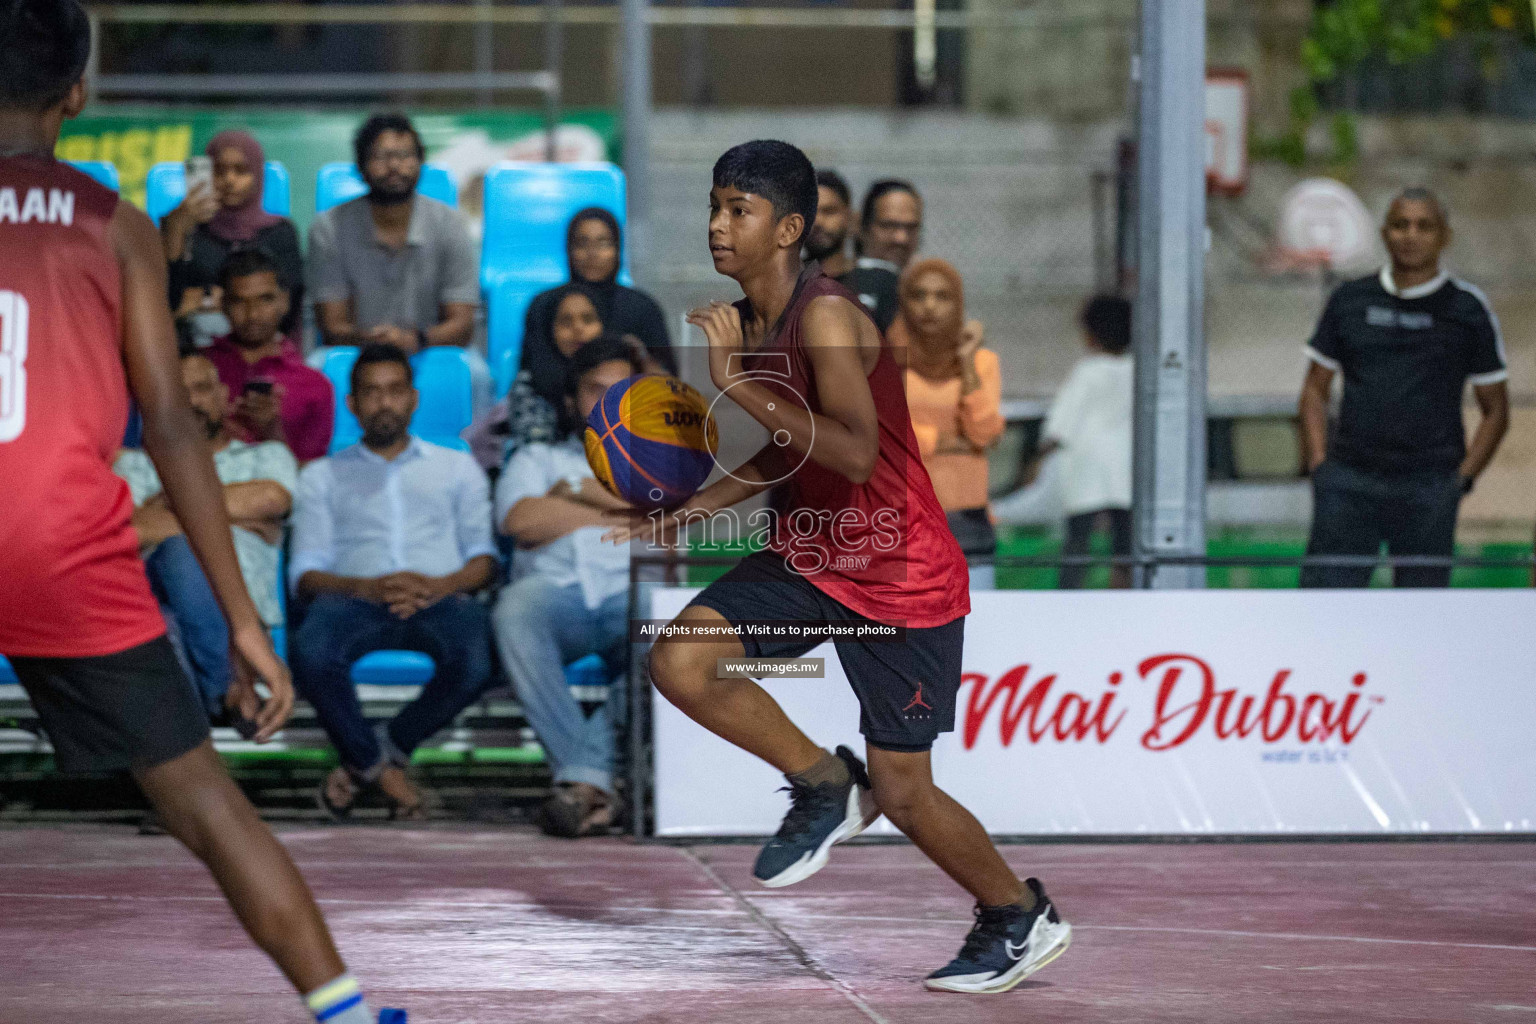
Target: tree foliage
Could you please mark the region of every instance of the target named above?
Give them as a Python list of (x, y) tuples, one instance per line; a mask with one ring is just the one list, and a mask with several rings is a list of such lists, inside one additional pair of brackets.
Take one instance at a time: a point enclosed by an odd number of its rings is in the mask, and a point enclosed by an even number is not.
[[(1488, 45), (1482, 71), (1489, 75), (1498, 74), (1498, 62), (1492, 58), (1493, 45), (1504, 39), (1531, 40), (1533, 31), (1531, 0), (1333, 0), (1317, 5), (1309, 32), (1302, 45), (1301, 61), (1309, 80), (1291, 94), (1291, 131), (1268, 145), (1269, 154), (1299, 165), (1306, 160), (1305, 135), (1319, 113), (1318, 90), (1351, 74), (1369, 59), (1384, 58), (1392, 64), (1406, 64), (1428, 57), (1445, 41), (1467, 37)], [(1346, 111), (1335, 114), (1330, 124), (1331, 162), (1348, 164), (1358, 151), (1354, 121)]]

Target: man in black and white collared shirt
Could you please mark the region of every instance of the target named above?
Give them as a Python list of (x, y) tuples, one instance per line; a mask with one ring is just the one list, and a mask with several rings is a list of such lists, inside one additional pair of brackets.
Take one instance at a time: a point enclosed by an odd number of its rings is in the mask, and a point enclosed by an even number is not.
[[(1308, 554), (1376, 556), (1384, 542), (1392, 555), (1452, 556), (1458, 503), (1493, 457), (1508, 425), (1507, 365), (1498, 321), (1482, 292), (1440, 269), (1440, 256), (1451, 237), (1444, 207), (1428, 189), (1404, 190), (1390, 206), (1382, 234), (1391, 258), (1379, 274), (1342, 284), (1331, 296), (1307, 350), (1310, 362), (1300, 401), (1303, 448), (1313, 477), (1314, 511)], [(1301, 583), (1308, 587), (1357, 587), (1367, 585), (1372, 567), (1308, 566)], [(1437, 587), (1449, 584), (1449, 567), (1403, 566), (1393, 574), (1399, 587)], [(1470, 444), (1466, 442), (1462, 411), (1463, 394), (1469, 381), (1482, 417)], [(1344, 377), (1342, 411), (1332, 438), (1328, 436), (1327, 409), (1334, 375)]]

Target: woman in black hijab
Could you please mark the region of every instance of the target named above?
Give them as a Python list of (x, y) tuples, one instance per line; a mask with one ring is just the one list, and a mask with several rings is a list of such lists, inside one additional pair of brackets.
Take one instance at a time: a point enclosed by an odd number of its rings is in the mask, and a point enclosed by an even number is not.
[[(676, 373), (676, 364), (662, 310), (653, 298), (644, 292), (617, 283), (622, 251), (622, 233), (617, 220), (611, 212), (600, 207), (590, 207), (575, 213), (569, 224), (567, 234), (567, 252), (572, 282), (586, 284), (592, 292), (599, 316), (609, 333), (636, 337), (646, 348), (652, 359), (669, 373)], [(530, 369), (531, 340), (549, 336), (561, 288), (540, 293), (533, 299), (527, 313), (520, 370)]]

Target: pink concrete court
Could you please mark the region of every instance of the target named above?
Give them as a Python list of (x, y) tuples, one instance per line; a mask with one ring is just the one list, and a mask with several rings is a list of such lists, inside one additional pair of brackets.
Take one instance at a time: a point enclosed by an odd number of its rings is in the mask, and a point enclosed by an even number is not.
[[(518, 829), (451, 827), (410, 830), (365, 826), (283, 830), (374, 1004), (406, 1006), (414, 1024), (539, 1022), (697, 1024), (918, 1024), (922, 1022), (1509, 1022), (1536, 1021), (1536, 843), (1153, 845), (1014, 845), (1005, 854), (1020, 871), (1039, 873), (1076, 929), (1069, 953), (1007, 996), (972, 997), (926, 993), (919, 979), (954, 954), (970, 921), (965, 897), (910, 847), (885, 845), (843, 847), (824, 872), (798, 887), (768, 892), (749, 880), (752, 847), (636, 845), (624, 840), (557, 843)], [(0, 828), (0, 1024), (151, 1022), (155, 1024), (300, 1024), (306, 1018), (274, 968), (244, 939), (202, 868), (166, 838), (141, 838), (125, 827)]]

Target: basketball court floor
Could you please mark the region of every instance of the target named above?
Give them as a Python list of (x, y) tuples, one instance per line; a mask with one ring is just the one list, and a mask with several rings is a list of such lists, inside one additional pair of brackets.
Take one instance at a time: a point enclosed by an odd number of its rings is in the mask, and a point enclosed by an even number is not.
[[(1067, 955), (1006, 996), (928, 994), (919, 979), (955, 953), (970, 921), (962, 893), (909, 846), (857, 845), (841, 848), (823, 873), (792, 889), (763, 891), (748, 877), (755, 848), (743, 845), (639, 845), (620, 839), (560, 843), (519, 828), (450, 826), (403, 829), (362, 824), (345, 827), (285, 827), (281, 834), (309, 879), (373, 1004), (408, 1007), (413, 1024), (519, 1024), (525, 1022), (700, 1024), (1013, 1024), (1017, 1022), (1536, 1022), (1536, 842), (1010, 845), (1004, 853), (1021, 873), (1039, 873), (1076, 930)], [(307, 1018), (275, 969), (246, 941), (203, 869), (166, 837), (139, 837), (127, 826), (0, 827), (0, 1024), (220, 1024), (297, 1024)]]

